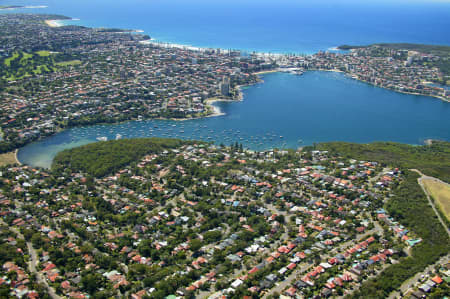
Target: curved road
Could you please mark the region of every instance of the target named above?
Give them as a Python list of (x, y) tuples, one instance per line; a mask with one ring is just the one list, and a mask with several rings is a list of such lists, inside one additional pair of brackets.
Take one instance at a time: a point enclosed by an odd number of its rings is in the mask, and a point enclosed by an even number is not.
[(439, 220), (450, 238), (450, 231), (441, 217), (437, 210), (426, 189), (423, 185), (422, 179), (423, 180), (433, 180), (439, 182), (443, 184), (448, 184), (436, 178), (424, 175), (422, 172), (416, 169), (410, 169), (410, 170), (415, 172), (422, 176), (418, 179), (418, 183), (427, 197), (428, 201)]
[[(447, 227), (445, 223), (438, 212), (426, 189), (423, 184), (422, 180), (426, 179), (430, 180), (434, 180), (444, 184), (448, 184), (436, 178), (424, 175), (422, 172), (416, 169), (409, 169), (415, 172), (422, 176), (418, 179), (418, 183), (427, 197), (428, 201), (439, 220), (450, 238), (450, 231)], [(405, 293), (418, 282), (422, 274), (427, 272), (434, 268), (435, 265), (446, 262), (450, 257), (450, 255), (446, 255), (440, 259), (440, 260), (433, 264), (428, 266), (423, 270), (407, 280), (403, 282), (399, 289), (403, 294)], [(400, 292), (396, 291), (391, 293), (389, 297), (391, 299), (400, 297)]]

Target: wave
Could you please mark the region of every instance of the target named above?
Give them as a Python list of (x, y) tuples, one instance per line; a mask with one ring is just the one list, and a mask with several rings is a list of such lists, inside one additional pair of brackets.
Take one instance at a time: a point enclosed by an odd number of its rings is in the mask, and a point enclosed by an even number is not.
[(46, 8), (48, 8), (48, 6), (44, 5), (40, 5), (36, 6), (24, 6), (24, 8), (31, 9)]

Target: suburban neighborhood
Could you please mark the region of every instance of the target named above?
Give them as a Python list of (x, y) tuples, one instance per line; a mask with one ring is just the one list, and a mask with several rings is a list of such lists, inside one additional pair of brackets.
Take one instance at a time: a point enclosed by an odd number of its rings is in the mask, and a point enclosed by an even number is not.
[[(376, 162), (354, 160), (331, 155), (326, 151), (276, 151), (256, 152), (227, 147), (219, 147), (205, 143), (192, 143), (149, 155), (109, 175), (97, 178), (82, 172), (52, 171), (24, 166), (5, 167), (0, 171), (1, 183), (0, 204), (5, 244), (15, 255), (2, 256), (2, 287), (15, 294), (40, 297), (51, 290), (57, 297), (86, 298), (91, 294), (137, 298), (162, 298), (167, 296), (209, 298), (276, 297), (281, 295), (289, 298), (340, 297), (350, 294), (364, 282), (409, 253), (422, 240), (416, 234), (400, 224), (381, 207), (391, 195), (391, 189), (402, 181), (402, 170), (385, 167)], [(449, 271), (443, 270), (439, 277), (446, 280)]]

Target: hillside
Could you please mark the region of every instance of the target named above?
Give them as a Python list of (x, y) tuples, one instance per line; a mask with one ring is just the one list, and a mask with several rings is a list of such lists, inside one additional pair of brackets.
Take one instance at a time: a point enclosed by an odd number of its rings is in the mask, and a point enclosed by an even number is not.
[(338, 153), (345, 156), (364, 160), (377, 161), (386, 164), (405, 169), (406, 168), (410, 169), (413, 168), (421, 170), (424, 174), (435, 177), (450, 183), (450, 142), (433, 141), (432, 145), (417, 146), (390, 142), (377, 142), (369, 144), (360, 144), (344, 142), (338, 142), (322, 143), (317, 145), (317, 149), (323, 150), (327, 150), (333, 153)]
[(122, 167), (139, 160), (147, 154), (161, 152), (166, 149), (175, 148), (185, 144), (193, 144), (193, 141), (184, 141), (177, 139), (151, 138), (143, 138), (139, 139), (132, 139), (116, 140), (94, 143), (60, 152), (55, 158), (53, 162), (52, 169), (57, 170), (61, 170), (67, 168), (77, 171), (82, 171), (96, 177), (101, 177), (114, 172)]

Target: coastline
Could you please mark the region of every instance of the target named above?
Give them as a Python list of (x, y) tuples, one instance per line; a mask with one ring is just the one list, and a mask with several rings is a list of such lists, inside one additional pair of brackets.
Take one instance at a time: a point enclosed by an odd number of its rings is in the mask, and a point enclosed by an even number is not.
[[(137, 43), (148, 45), (152, 45), (167, 48), (174, 48), (192, 51), (205, 52), (214, 49), (214, 50), (219, 50), (215, 48), (209, 47), (198, 47), (189, 45), (158, 41), (155, 39), (150, 39), (148, 40), (142, 40)], [(376, 85), (361, 79), (352, 77), (350, 73), (337, 69), (309, 69), (312, 70), (343, 73), (349, 76), (358, 81), (370, 84), (371, 85), (389, 90), (395, 91), (400, 93), (407, 94), (425, 96), (436, 98), (446, 102), (450, 103), (450, 98), (446, 98), (438, 95), (433, 95), (411, 92), (403, 91), (392, 88), (385, 87)], [(281, 57), (287, 54), (285, 53), (274, 53), (256, 52), (254, 53), (263, 57)], [(60, 27), (65, 25), (61, 21), (63, 20), (46, 20), (45, 22), (48, 26), (53, 27)], [(281, 70), (277, 68), (278, 69), (267, 70), (251, 73), (257, 75), (261, 75), (271, 73), (279, 72)], [(245, 50), (233, 49), (219, 49), (223, 53), (230, 53), (234, 51), (243, 51)], [(217, 116), (222, 114), (216, 112), (211, 115), (202, 116), (193, 118), (185, 118), (188, 119), (195, 119), (205, 117)], [(242, 86), (236, 86), (239, 91), (239, 100), (242, 100), (242, 93), (240, 87)], [(335, 47), (327, 49), (331, 51), (340, 50), (339, 47)], [(136, 32), (143, 33), (143, 30), (131, 30), (131, 32)], [(264, 82), (261, 78), (259, 82)], [(176, 119), (179, 120), (186, 120), (184, 119)]]
[(61, 20), (45, 20), (44, 22), (50, 27), (55, 28), (64, 26), (61, 22)]
[(277, 69), (274, 70), (271, 70), (261, 71), (253, 73), (255, 75), (261, 75), (271, 73), (275, 73), (280, 71)]
[(355, 77), (354, 77), (349, 73), (336, 69), (309, 69), (305, 71), (318, 71), (333, 72), (342, 73), (354, 80), (368, 84), (372, 86), (392, 91), (404, 94), (407, 94), (421, 96), (436, 98), (442, 100), (442, 101), (450, 103), (450, 99), (448, 99), (444, 97), (436, 95), (432, 95), (413, 92), (404, 91), (392, 88), (381, 86), (374, 84), (371, 82)]
[(208, 111), (212, 111), (212, 113), (205, 115), (196, 117), (186, 118), (152, 118), (155, 119), (166, 120), (179, 121), (183, 121), (199, 119), (213, 117), (221, 116), (226, 115), (225, 113), (221, 111), (219, 107), (215, 106), (214, 103), (219, 102), (237, 102), (242, 101), (243, 98), (240, 93), (240, 98), (235, 100), (231, 99), (213, 98), (209, 98), (204, 101), (205, 106), (207, 107)]
[(14, 157), (16, 162), (18, 165), (22, 165), (22, 164), (18, 158), (18, 155), (19, 149), (16, 149), (14, 153)]
[(351, 76), (349, 76), (349, 74), (344, 72), (344, 74), (357, 81), (365, 83), (370, 85), (376, 87), (392, 91), (404, 94), (408, 94), (412, 95), (430, 97), (435, 98), (440, 100), (444, 102), (450, 103), (450, 99), (448, 99), (444, 97), (436, 95), (432, 95), (424, 94), (413, 92), (404, 91), (386, 87), (377, 85), (367, 81), (359, 78), (355, 78)]

